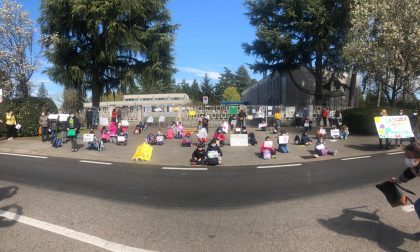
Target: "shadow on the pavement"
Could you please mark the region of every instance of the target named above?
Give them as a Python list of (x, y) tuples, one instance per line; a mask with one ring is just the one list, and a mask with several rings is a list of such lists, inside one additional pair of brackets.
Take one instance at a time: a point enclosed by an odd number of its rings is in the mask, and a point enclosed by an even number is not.
[[(9, 198), (13, 197), (17, 192), (19, 188), (16, 186), (10, 186), (6, 187), (0, 188), (0, 201)], [(11, 205), (10, 205), (3, 207), (1, 207), (0, 210), (5, 211), (10, 211), (18, 214), (21, 215), (23, 211), (22, 212), (22, 207), (15, 204)], [(7, 227), (9, 227), (17, 223), (15, 220), (10, 220), (4, 217), (0, 217), (0, 228)]]
[(0, 188), (0, 201), (4, 199), (10, 198), (10, 197), (14, 196), (17, 192), (19, 188), (16, 186), (10, 186), (6, 187)]
[[(15, 214), (21, 215), (23, 214), (23, 210), (21, 206), (14, 204), (13, 205), (9, 205), (4, 207), (1, 207), (0, 210), (10, 212), (17, 213)], [(9, 227), (15, 225), (17, 221), (15, 220), (11, 220), (4, 217), (0, 217), (0, 228)]]
[(349, 236), (364, 238), (377, 243), (379, 247), (385, 251), (406, 251), (398, 248), (403, 244), (405, 239), (416, 241), (420, 240), (415, 235), (398, 230), (391, 226), (387, 225), (381, 221), (376, 211), (372, 213), (356, 210), (358, 208), (351, 208), (349, 209), (343, 209), (341, 215), (337, 217), (328, 219), (318, 219), (318, 222), (323, 226), (336, 233)]
[[(346, 148), (350, 148), (361, 151), (375, 151), (382, 152), (386, 149), (383, 149), (379, 148), (379, 144), (359, 144), (357, 145), (345, 145)], [(392, 147), (391, 148), (392, 150)]]

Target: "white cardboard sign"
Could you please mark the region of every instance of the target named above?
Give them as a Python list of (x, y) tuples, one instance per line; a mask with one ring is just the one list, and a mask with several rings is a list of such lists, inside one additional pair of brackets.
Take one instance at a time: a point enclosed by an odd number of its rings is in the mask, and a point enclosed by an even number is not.
[(83, 142), (87, 143), (88, 142), (93, 142), (94, 136), (94, 134), (83, 134)]
[(332, 138), (334, 136), (340, 136), (340, 132), (339, 129), (331, 129), (331, 134)]
[(289, 140), (289, 136), (287, 135), (281, 135), (283, 136), (279, 136), (278, 139), (278, 143), (281, 144), (288, 144)]
[(59, 114), (49, 114), (48, 117), (48, 119), (53, 120), (58, 120), (59, 116)]
[(248, 146), (248, 135), (246, 134), (230, 134), (230, 146)]
[(160, 116), (159, 118), (159, 122), (165, 122), (165, 116)]
[(66, 122), (69, 116), (69, 114), (59, 114), (59, 121), (62, 122)]
[(272, 148), (273, 146), (273, 141), (264, 141), (264, 146), (263, 144), (264, 148)]
[(99, 125), (102, 126), (107, 126), (109, 124), (108, 119), (109, 118), (102, 117), (100, 118), (99, 119)]
[(148, 117), (146, 122), (149, 123), (153, 123), (153, 121), (154, 121), (152, 116), (150, 116)]

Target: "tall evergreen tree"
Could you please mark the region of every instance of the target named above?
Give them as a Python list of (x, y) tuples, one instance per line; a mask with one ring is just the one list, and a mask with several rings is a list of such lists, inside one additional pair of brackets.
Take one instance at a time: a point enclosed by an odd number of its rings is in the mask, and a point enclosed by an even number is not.
[(45, 55), (53, 65), (46, 71), (52, 79), (66, 87), (71, 87), (87, 89), (92, 91), (92, 100), (93, 106), (99, 106), (100, 96), (113, 90), (118, 90), (121, 84), (127, 87), (141, 84), (143, 90), (147, 90), (150, 85), (157, 85), (170, 82), (173, 71), (173, 61), (172, 48), (174, 40), (174, 32), (177, 26), (170, 24), (170, 15), (165, 6), (167, 0), (145, 0), (141, 1), (121, 0), (93, 0), (89, 1), (67, 0), (42, 0), (40, 21), (43, 38), (43, 43), (46, 49)]
[(42, 82), (40, 85), (40, 86), (38, 90), (37, 97), (43, 98), (47, 98), (48, 96), (48, 90), (46, 88), (44, 83)]
[(242, 92), (252, 85), (252, 80), (247, 70), (242, 64), (238, 69), (236, 73), (236, 82), (237, 92), (241, 95)]
[(185, 93), (190, 97), (192, 97), (191, 86), (190, 88), (189, 82), (188, 84), (184, 78), (179, 84), (179, 88), (181, 93)]
[(203, 96), (201, 92), (200, 87), (196, 79), (194, 79), (193, 83), (191, 85), (191, 92), (190, 99), (197, 102), (201, 101), (202, 97)]
[[(323, 104), (323, 89), (328, 87), (330, 80), (326, 73), (332, 72), (332, 77), (339, 75), (343, 70), (343, 65), (341, 56), (346, 34), (349, 27), (349, 16), (351, 0), (322, 1), (318, 0), (247, 0), (248, 16), (252, 25), (257, 29), (256, 35), (257, 39), (250, 44), (243, 44), (246, 53), (262, 58), (251, 67), (257, 72), (276, 72), (287, 73), (296, 87), (303, 92), (315, 96), (315, 104)], [(305, 88), (299, 85), (293, 77), (292, 71), (300, 68), (306, 68), (315, 80), (315, 90)]]
[(223, 94), (226, 88), (227, 88), (230, 86), (235, 86), (236, 79), (234, 74), (233, 74), (231, 70), (226, 67), (224, 67), (224, 73), (221, 74), (219, 78), (219, 82), (215, 85), (214, 90), (215, 90), (214, 93), (215, 101), (218, 102), (222, 101), (223, 99)]
[[(209, 104), (214, 104), (216, 103), (214, 95), (214, 88), (208, 75), (206, 73), (201, 83), (200, 89), (201, 91), (201, 95), (204, 96), (208, 96), (208, 100)], [(202, 101), (202, 96), (201, 99)]]

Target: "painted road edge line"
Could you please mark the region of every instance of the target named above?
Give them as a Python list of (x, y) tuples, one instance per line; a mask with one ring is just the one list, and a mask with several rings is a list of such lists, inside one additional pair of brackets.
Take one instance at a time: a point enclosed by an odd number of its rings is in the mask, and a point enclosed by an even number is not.
[(30, 155), (22, 154), (10, 153), (6, 153), (0, 152), (0, 155), (6, 155), (13, 156), (26, 157), (35, 158), (42, 159), (46, 159), (49, 157), (44, 156), (40, 156)]
[(340, 160), (344, 161), (350, 160), (361, 159), (369, 158), (372, 156), (360, 156), (358, 157), (344, 158)]
[(397, 152), (387, 153), (387, 155), (394, 155), (406, 153), (403, 151), (399, 151), (401, 152)]
[(186, 170), (197, 171), (201, 171), (208, 170), (208, 168), (190, 168), (174, 167), (162, 167), (163, 170)]
[(287, 164), (281, 165), (265, 166), (257, 166), (257, 169), (264, 169), (273, 168), (288, 167), (299, 166), (303, 165), (300, 163), (296, 163), (298, 164)]
[(99, 164), (106, 165), (112, 165), (112, 163), (105, 162), (91, 161), (85, 160), (81, 160), (78, 162), (85, 163)]
[(35, 227), (44, 230), (67, 237), (99, 247), (110, 251), (121, 252), (151, 252), (153, 251), (131, 247), (124, 245), (108, 241), (95, 236), (90, 235), (70, 229), (42, 221), (14, 213), (6, 211), (0, 210), (0, 216), (5, 218)]

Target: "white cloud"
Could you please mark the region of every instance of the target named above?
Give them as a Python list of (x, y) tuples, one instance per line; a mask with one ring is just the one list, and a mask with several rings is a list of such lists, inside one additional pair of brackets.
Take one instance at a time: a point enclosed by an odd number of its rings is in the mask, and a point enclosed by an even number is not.
[(178, 71), (181, 72), (194, 74), (199, 77), (204, 77), (206, 73), (208, 75), (210, 79), (213, 79), (218, 80), (220, 76), (220, 73), (218, 72), (210, 71), (206, 71), (204, 70), (191, 67), (180, 67), (176, 69), (180, 70)]

